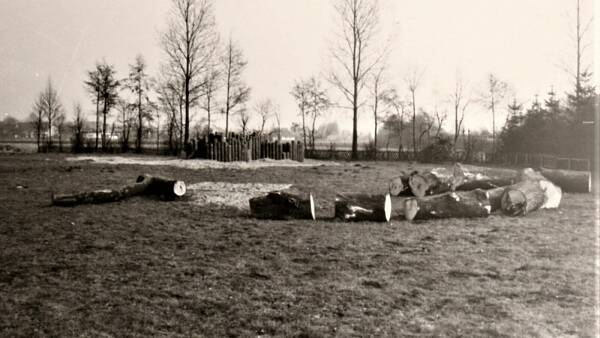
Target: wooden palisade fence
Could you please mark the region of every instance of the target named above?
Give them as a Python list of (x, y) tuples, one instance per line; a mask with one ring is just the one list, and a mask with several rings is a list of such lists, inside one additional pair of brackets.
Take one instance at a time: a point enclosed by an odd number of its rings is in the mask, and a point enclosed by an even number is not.
[(300, 162), (304, 162), (304, 147), (302, 142), (296, 141), (281, 142), (277, 141), (271, 141), (267, 138), (258, 136), (240, 137), (233, 137), (227, 140), (217, 137), (205, 137), (205, 138), (193, 140), (192, 145), (194, 149), (194, 157), (219, 161), (221, 162), (248, 161), (268, 158), (276, 160), (291, 160)]

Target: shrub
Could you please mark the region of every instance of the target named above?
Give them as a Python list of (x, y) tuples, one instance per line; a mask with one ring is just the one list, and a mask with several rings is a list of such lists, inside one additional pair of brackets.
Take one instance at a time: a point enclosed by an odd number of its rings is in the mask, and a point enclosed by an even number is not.
[(426, 147), (420, 152), (420, 160), (424, 162), (430, 162), (434, 163), (441, 162), (447, 162), (452, 160), (452, 149), (453, 147), (452, 142), (449, 138), (443, 137), (438, 137), (434, 142), (430, 144)]

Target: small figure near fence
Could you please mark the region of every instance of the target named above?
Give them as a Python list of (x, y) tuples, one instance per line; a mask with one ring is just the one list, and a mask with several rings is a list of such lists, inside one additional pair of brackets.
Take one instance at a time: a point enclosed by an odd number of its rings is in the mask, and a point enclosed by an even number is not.
[(192, 140), (192, 144), (194, 157), (204, 159), (214, 160), (222, 162), (245, 161), (249, 161), (268, 158), (276, 160), (291, 160), (300, 162), (304, 162), (304, 146), (301, 142), (292, 140), (287, 142), (271, 141), (268, 137), (259, 135), (251, 135), (247, 136), (230, 134), (228, 138), (221, 134), (212, 134), (212, 133), (203, 138)]

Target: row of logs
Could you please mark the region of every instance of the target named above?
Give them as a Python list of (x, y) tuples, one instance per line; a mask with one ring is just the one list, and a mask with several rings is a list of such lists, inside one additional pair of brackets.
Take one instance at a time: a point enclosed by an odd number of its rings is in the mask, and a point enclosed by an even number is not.
[[(591, 192), (591, 178), (589, 173), (572, 172), (544, 169), (540, 172), (529, 168), (516, 172), (511, 177), (492, 177), (477, 173), (470, 173), (457, 163), (452, 170), (440, 168), (424, 172), (414, 171), (393, 179), (389, 185), (389, 194), (370, 195), (364, 194), (337, 194), (335, 201), (335, 218), (347, 221), (389, 221), (392, 214), (392, 200), (390, 195), (404, 197), (396, 204), (397, 214), (402, 214), (406, 220), (486, 217), (498, 210), (509, 216), (523, 216), (538, 209), (558, 208), (562, 197), (562, 191), (573, 192)], [(316, 219), (313, 195), (294, 191), (275, 191), (263, 196), (250, 199), (251, 214), (255, 217), (266, 219)]]

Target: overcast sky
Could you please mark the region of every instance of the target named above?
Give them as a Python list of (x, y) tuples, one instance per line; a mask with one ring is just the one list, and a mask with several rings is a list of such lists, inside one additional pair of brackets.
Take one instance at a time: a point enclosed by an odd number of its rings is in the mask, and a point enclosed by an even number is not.
[[(482, 90), (486, 74), (492, 72), (515, 88), (517, 100), (528, 105), (537, 93), (542, 100), (552, 85), (561, 96), (571, 87), (571, 78), (562, 68), (574, 66), (574, 44), (570, 36), (574, 30), (574, 0), (453, 0), (381, 0), (381, 37), (393, 37), (389, 59), (389, 83), (406, 94), (405, 76), (414, 66), (425, 70), (423, 82), (417, 93), (417, 104), (429, 110), (437, 105), (439, 109), (450, 109), (447, 99), (454, 83), (455, 74), (460, 71), (474, 90), (473, 98)], [(35, 97), (50, 76), (60, 91), (60, 95), (70, 117), (73, 101), (80, 101), (91, 119), (94, 107), (83, 87), (86, 71), (93, 68), (96, 61), (103, 59), (116, 66), (120, 77), (126, 77), (128, 64), (133, 63), (136, 53), (144, 54), (153, 75), (164, 58), (157, 38), (164, 27), (170, 4), (169, 0), (0, 0), (0, 118), (8, 114), (24, 119), (29, 114)], [(296, 106), (289, 93), (294, 81), (300, 78), (326, 73), (328, 66), (328, 46), (335, 33), (335, 16), (329, 0), (217, 0), (215, 4), (218, 29), (224, 41), (229, 35), (242, 46), (249, 65), (244, 78), (253, 89), (249, 107), (262, 98), (271, 98), (281, 106), (285, 126), (298, 119)], [(490, 128), (490, 114), (474, 103), (467, 112), (466, 125), (470, 129)], [(350, 112), (332, 110), (322, 121), (339, 121), (342, 129), (350, 129)], [(361, 132), (368, 133), (372, 130), (370, 113), (364, 112), (360, 118)], [(592, 15), (592, 0), (582, 0), (586, 19)], [(590, 45), (585, 62), (591, 63), (593, 50)], [(591, 30), (587, 43), (592, 41)]]

